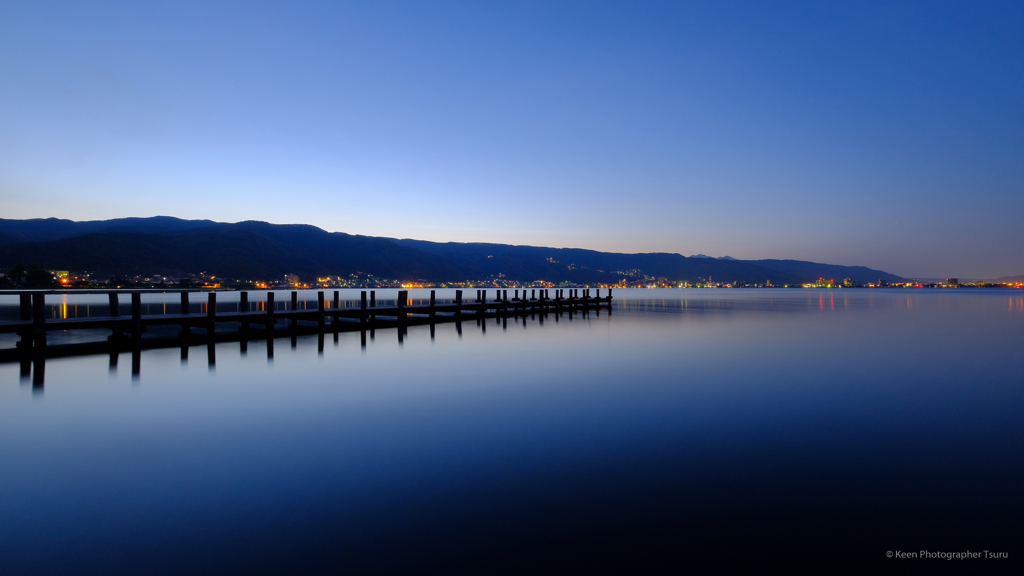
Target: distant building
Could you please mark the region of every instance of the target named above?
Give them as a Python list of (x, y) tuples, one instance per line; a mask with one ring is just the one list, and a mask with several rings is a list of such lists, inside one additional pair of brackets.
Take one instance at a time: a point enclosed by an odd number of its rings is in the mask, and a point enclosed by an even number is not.
[(297, 286), (300, 280), (298, 276), (293, 274), (286, 274), (284, 279), (284, 283), (290, 286)]
[(957, 286), (959, 285), (959, 279), (957, 278), (947, 278), (945, 282), (946, 285)]

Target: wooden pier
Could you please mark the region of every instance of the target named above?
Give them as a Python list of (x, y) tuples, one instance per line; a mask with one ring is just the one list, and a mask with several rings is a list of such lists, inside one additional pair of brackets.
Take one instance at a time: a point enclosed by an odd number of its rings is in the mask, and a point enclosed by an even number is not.
[[(244, 354), (250, 340), (266, 340), (268, 357), (273, 358), (273, 340), (278, 337), (291, 337), (293, 346), (298, 335), (319, 334), (319, 351), (323, 352), (324, 334), (341, 332), (362, 331), (361, 343), (365, 347), (367, 331), (373, 339), (375, 329), (396, 328), (399, 342), (403, 341), (407, 326), (430, 324), (433, 338), (435, 323), (455, 322), (460, 334), (462, 321), (500, 318), (505, 324), (509, 318), (545, 317), (553, 313), (556, 321), (564, 314), (587, 314), (590, 310), (611, 309), (611, 289), (602, 297), (598, 288), (592, 296), (588, 288), (569, 289), (524, 289), (508, 290), (478, 289), (473, 301), (463, 301), (463, 290), (456, 290), (455, 299), (449, 303), (438, 303), (433, 289), (428, 304), (413, 304), (406, 290), (400, 290), (394, 306), (377, 306), (376, 291), (362, 291), (358, 307), (342, 307), (339, 290), (333, 292), (333, 301), (326, 301), (324, 291), (318, 291), (316, 308), (299, 308), (298, 291), (291, 291), (289, 301), (279, 311), (274, 292), (268, 292), (266, 301), (249, 303), (248, 292), (240, 292), (238, 311), (219, 311), (217, 304), (218, 292), (180, 292), (182, 313), (142, 314), (143, 291), (107, 291), (110, 313), (106, 316), (71, 318), (47, 318), (45, 296), (50, 295), (72, 295), (85, 293), (81, 291), (6, 292), (20, 297), (20, 319), (0, 322), (0, 333), (17, 333), (20, 337), (15, 348), (0, 350), (0, 362), (21, 362), (23, 378), (31, 373), (34, 386), (42, 387), (45, 358), (110, 353), (112, 366), (116, 366), (118, 353), (133, 352), (133, 374), (139, 374), (139, 352), (144, 349), (180, 347), (185, 360), (190, 346), (208, 344), (208, 362), (215, 363), (214, 343), (238, 340)], [(106, 340), (75, 344), (47, 345), (47, 332), (66, 330), (111, 330)], [(176, 326), (180, 328), (175, 337), (143, 338), (149, 327)], [(189, 313), (193, 296), (206, 297), (205, 313)], [(121, 296), (130, 298), (130, 315), (121, 315)]]

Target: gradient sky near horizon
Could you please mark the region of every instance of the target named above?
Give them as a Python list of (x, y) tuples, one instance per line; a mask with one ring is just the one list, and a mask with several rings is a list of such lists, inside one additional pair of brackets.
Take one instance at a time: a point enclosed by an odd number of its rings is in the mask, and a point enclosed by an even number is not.
[(0, 8), (0, 217), (93, 219), (162, 215), (233, 222), (244, 220), (313, 224), (332, 231), (444, 241), (479, 241), (637, 252), (661, 251), (752, 259), (790, 258), (879, 268), (908, 277), (994, 277), (1024, 272), (1024, 2), (1010, 2), (253, 2), (3, 2)]

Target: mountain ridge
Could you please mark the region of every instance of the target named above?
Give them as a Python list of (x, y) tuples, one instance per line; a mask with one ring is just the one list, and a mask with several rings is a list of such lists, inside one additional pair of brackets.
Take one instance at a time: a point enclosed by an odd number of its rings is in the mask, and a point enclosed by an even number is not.
[(868, 268), (788, 260), (747, 261), (730, 259), (688, 258), (677, 253), (615, 253), (576, 248), (558, 248), (488, 243), (445, 243), (329, 232), (308, 224), (273, 224), (257, 221), (225, 223), (160, 216), (83, 222), (55, 219), (12, 220), (0, 219), (0, 264), (4, 269), (17, 263), (37, 264), (46, 269), (86, 271), (114, 275), (177, 275), (207, 272), (222, 277), (250, 280), (281, 278), (289, 272), (304, 277), (341, 276), (358, 273), (401, 280), (453, 281), (504, 278), (511, 281), (537, 281), (588, 283), (640, 282), (662, 278), (672, 281), (704, 281), (788, 284), (799, 284), (823, 277), (850, 278), (863, 283), (879, 280), (900, 281), (900, 276)]

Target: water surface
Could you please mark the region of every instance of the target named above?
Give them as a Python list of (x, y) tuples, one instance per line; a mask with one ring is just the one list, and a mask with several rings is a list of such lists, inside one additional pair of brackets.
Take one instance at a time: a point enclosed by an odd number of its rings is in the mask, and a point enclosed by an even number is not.
[[(202, 346), (183, 360), (176, 349), (143, 350), (139, 374), (102, 356), (50, 359), (42, 389), (20, 376), (18, 363), (0, 364), (0, 572), (7, 574), (66, 573), (406, 573), (437, 569), (462, 572), (510, 572), (683, 567), (741, 559), (793, 562), (821, 559), (884, 565), (887, 550), (1003, 550), (1019, 562), (1022, 538), (1024, 454), (1024, 293), (1004, 290), (617, 290), (613, 312), (464, 322), (460, 335), (455, 325), (411, 326), (400, 344), (395, 330), (377, 330), (364, 349), (358, 332), (343, 333), (318, 353), (316, 336), (277, 341), (273, 359), (258, 344), (218, 343), (212, 366)], [(148, 305), (178, 302), (177, 295), (145, 295)], [(359, 291), (342, 291), (344, 300), (357, 301)], [(232, 295), (220, 294), (220, 306), (230, 306)]]

